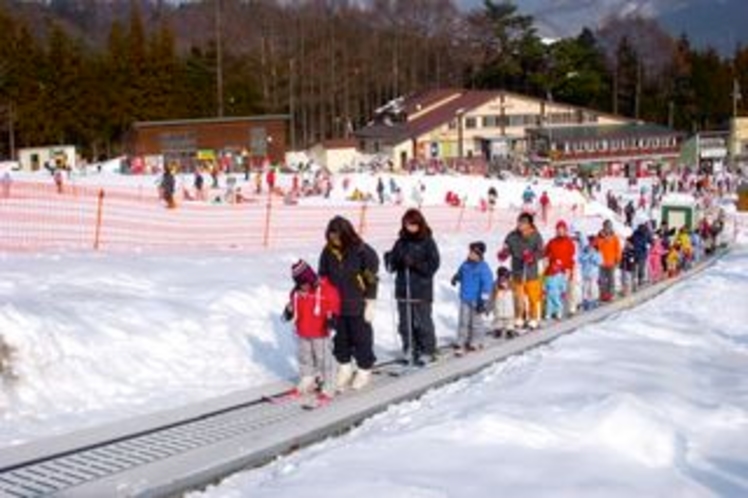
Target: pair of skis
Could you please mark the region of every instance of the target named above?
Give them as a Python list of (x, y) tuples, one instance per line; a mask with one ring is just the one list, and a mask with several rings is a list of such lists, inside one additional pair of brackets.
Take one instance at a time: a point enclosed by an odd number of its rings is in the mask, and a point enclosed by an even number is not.
[(286, 391), (270, 395), (264, 396), (261, 401), (275, 405), (281, 405), (299, 402), (303, 410), (313, 410), (327, 406), (332, 402), (333, 398), (325, 393), (317, 392), (306, 394), (301, 393), (298, 389), (294, 387)]

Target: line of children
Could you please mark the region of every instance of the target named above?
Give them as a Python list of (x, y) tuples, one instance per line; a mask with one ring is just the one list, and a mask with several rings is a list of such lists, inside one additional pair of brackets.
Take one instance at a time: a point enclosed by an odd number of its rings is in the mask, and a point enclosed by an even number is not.
[[(610, 221), (606, 221), (599, 235), (577, 240), (582, 250), (577, 252), (563, 222), (557, 224), (557, 235), (544, 250), (548, 265), (543, 277), (545, 320), (564, 319), (573, 268), (578, 266), (581, 277), (581, 309), (586, 311), (596, 308), (600, 301), (611, 301), (615, 293), (614, 272), (617, 266), (621, 270), (622, 292), (624, 296), (636, 291), (645, 273), (650, 283), (656, 283), (666, 276), (671, 278), (688, 269), (691, 263), (699, 259), (703, 244), (699, 235), (682, 227), (669, 245), (668, 238), (676, 234), (665, 226), (647, 241), (646, 259), (642, 260), (642, 252), (633, 237), (628, 237), (622, 250)], [(334, 393), (333, 372), (334, 365), (330, 347), (330, 334), (341, 311), (341, 296), (327, 278), (321, 278), (301, 259), (291, 268), (295, 285), (283, 317), (288, 321), (293, 321), (299, 341), (298, 352), (300, 380), (293, 394), (299, 396), (316, 393), (320, 402), (327, 402)], [(485, 259), (486, 243), (478, 241), (470, 244), (467, 257), (451, 280), (452, 287), (459, 285), (459, 300), (458, 337), (455, 346), (457, 355), (483, 348), (486, 333), (489, 328), (497, 338), (513, 338), (519, 331), (516, 321), (518, 306), (514, 271), (502, 266), (498, 267), (495, 279)], [(506, 245), (499, 255), (499, 261), (506, 261), (511, 254)], [(524, 248), (520, 255), (523, 259), (527, 252)], [(527, 308), (529, 303), (523, 302), (521, 308)], [(523, 281), (529, 277), (523, 273)], [(577, 304), (569, 303), (569, 309)], [(639, 267), (644, 264), (646, 271)]]

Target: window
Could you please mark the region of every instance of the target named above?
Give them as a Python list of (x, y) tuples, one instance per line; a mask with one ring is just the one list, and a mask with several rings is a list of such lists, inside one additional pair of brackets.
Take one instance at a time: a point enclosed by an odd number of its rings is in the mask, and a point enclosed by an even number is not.
[(483, 117), (482, 122), (484, 128), (497, 128), (501, 126), (502, 121), (501, 116), (497, 115), (489, 115)]
[(468, 129), (473, 129), (477, 128), (477, 119), (474, 117), (469, 117), (465, 119), (465, 127)]
[(159, 135), (159, 139), (162, 150), (166, 152), (189, 152), (197, 149), (197, 142), (195, 133), (191, 131), (182, 131), (180, 132), (165, 132)]

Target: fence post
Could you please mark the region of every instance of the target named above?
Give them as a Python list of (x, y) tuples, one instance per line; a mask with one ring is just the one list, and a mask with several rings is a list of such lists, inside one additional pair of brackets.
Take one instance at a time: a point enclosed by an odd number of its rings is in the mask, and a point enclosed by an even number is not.
[(358, 230), (359, 234), (363, 236), (366, 226), (366, 220), (367, 208), (368, 204), (365, 200), (362, 205), (360, 213)]
[(268, 192), (268, 197), (266, 207), (266, 214), (264, 230), (263, 245), (265, 248), (269, 248), (270, 227), (271, 223), (272, 199), (272, 191)]
[(97, 213), (95, 229), (94, 250), (98, 251), (100, 247), (100, 240), (102, 224), (103, 210), (103, 205), (105, 194), (104, 189), (100, 189), (98, 196)]
[(458, 233), (461, 232), (462, 224), (465, 211), (466, 207), (466, 202), (462, 202), (460, 209), (457, 225), (457, 230), (456, 230)]

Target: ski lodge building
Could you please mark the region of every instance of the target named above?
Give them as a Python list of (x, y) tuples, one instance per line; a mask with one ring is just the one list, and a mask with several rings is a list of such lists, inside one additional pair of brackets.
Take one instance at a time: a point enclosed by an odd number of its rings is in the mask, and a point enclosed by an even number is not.
[(372, 122), (355, 133), (361, 152), (381, 155), (389, 159), (395, 169), (405, 169), (416, 163), (442, 161), (452, 165), (472, 163), (518, 165), (540, 169), (576, 169), (582, 167), (606, 168), (612, 171), (622, 169), (625, 163), (635, 162), (638, 169), (650, 163), (673, 162), (678, 159), (680, 139), (678, 134), (665, 128), (639, 124), (629, 119), (575, 106), (502, 91), (481, 91), (458, 89), (440, 89), (396, 100), (378, 109)]

